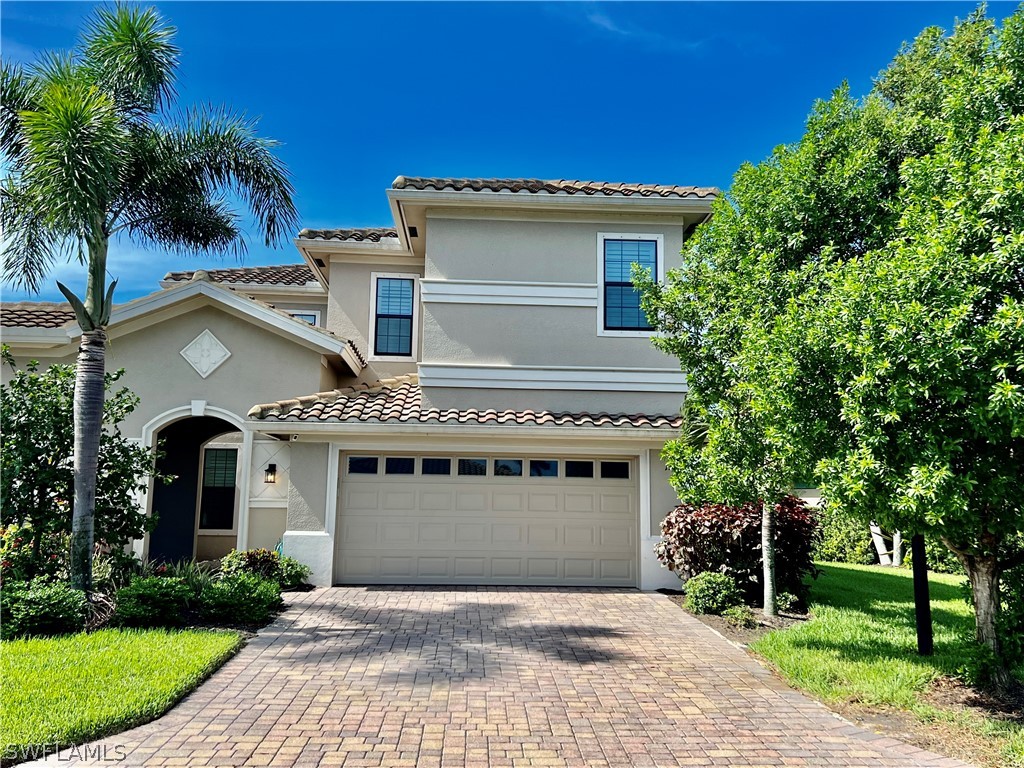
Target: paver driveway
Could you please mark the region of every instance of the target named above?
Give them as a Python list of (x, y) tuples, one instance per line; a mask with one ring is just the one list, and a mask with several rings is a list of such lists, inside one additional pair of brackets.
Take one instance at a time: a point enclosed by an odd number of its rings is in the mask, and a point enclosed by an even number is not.
[(632, 591), (489, 588), (332, 588), (291, 596), (291, 608), (190, 697), (160, 720), (100, 742), (109, 766), (126, 749), (126, 758), (114, 764), (138, 766), (562, 766), (792, 765), (944, 768), (963, 765), (851, 725), (784, 685), (746, 655), (660, 595)]

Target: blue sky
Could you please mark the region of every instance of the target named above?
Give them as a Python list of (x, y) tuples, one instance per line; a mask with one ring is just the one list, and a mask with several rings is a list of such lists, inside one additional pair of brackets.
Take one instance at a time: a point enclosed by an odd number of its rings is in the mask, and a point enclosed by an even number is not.
[[(162, 14), (177, 27), (182, 56), (178, 105), (223, 104), (261, 119), (261, 133), (284, 142), (279, 152), (293, 173), (302, 227), (392, 225), (384, 192), (396, 175), (567, 178), (727, 186), (740, 163), (764, 159), (775, 145), (797, 140), (812, 104), (847, 79), (854, 94), (864, 94), (898, 49), (929, 24), (949, 29), (976, 6), (960, 2), (490, 3), (175, 2), (157, 4)], [(30, 63), (42, 50), (70, 48), (93, 5), (85, 3), (5, 2), (0, 7), (2, 56)], [(120, 279), (118, 301), (147, 294), (167, 270), (235, 265), (234, 257), (177, 257), (119, 242), (111, 250), (109, 272)], [(299, 256), (290, 243), (274, 251), (252, 242), (245, 265), (296, 262)], [(84, 288), (84, 269), (76, 264), (60, 264), (53, 274), (79, 292)], [(4, 300), (60, 298), (51, 281), (37, 298), (4, 287)], [(1001, 19), (1014, 11), (1015, 3), (989, 3), (989, 14)]]

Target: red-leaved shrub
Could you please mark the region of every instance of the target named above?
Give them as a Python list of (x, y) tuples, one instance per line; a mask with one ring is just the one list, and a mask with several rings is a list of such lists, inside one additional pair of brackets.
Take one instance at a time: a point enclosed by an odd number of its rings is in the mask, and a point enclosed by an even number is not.
[[(722, 504), (682, 505), (672, 510), (662, 523), (662, 539), (655, 547), (655, 554), (664, 565), (679, 575), (684, 582), (700, 573), (715, 572), (732, 576), (748, 601), (759, 602), (763, 594), (761, 554), (761, 502), (751, 502), (738, 506), (730, 506)], [(776, 588), (778, 592), (789, 592), (802, 599), (807, 591), (803, 581), (807, 575), (816, 573), (811, 554), (818, 522), (801, 499), (786, 495), (775, 505)]]

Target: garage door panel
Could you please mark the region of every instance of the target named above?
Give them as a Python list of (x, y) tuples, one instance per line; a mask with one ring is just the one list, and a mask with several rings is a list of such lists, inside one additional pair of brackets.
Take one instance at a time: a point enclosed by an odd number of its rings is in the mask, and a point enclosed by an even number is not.
[(461, 523), (455, 525), (455, 543), (462, 545), (480, 545), (487, 541), (488, 529), (485, 524), (465, 523)]
[(565, 493), (564, 497), (565, 511), (570, 513), (593, 512), (596, 507), (596, 503), (595, 494), (591, 493), (582, 494), (580, 493)]
[(456, 510), (476, 512), (482, 512), (487, 509), (487, 493), (481, 492), (456, 492)]
[(384, 492), (383, 499), (382, 509), (388, 511), (407, 511), (416, 507), (416, 494), (413, 490), (405, 491), (395, 491), (389, 490)]
[(421, 492), (419, 498), (419, 508), (422, 510), (449, 510), (452, 506), (452, 493), (448, 491), (429, 490)]
[(519, 512), (523, 510), (523, 493), (497, 492), (492, 493), (492, 510), (495, 512)]
[[(493, 477), (493, 460), (489, 460), (487, 476), (343, 475), (341, 480), (335, 576), (338, 582), (395, 584), (414, 583), (635, 586), (637, 575), (637, 504), (636, 479)], [(452, 468), (456, 467), (458, 456), (452, 456)], [(378, 465), (383, 469), (385, 454)]]
[(456, 557), (454, 560), (454, 576), (457, 578), (475, 578), (484, 579), (488, 577), (486, 557)]
[(491, 540), (493, 544), (503, 545), (518, 544), (523, 541), (523, 533), (521, 524), (511, 523), (495, 523), (491, 525)]

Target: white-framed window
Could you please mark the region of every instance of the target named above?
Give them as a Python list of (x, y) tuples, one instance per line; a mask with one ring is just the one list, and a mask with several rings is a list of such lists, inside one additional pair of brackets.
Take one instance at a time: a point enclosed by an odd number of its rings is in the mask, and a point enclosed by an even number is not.
[(598, 233), (598, 264), (599, 300), (597, 330), (599, 336), (615, 336), (636, 337), (651, 336), (655, 333), (640, 306), (640, 293), (632, 286), (632, 264), (638, 264), (649, 271), (659, 281), (664, 280), (664, 236), (660, 234), (622, 233)]
[(202, 448), (198, 487), (197, 522), (198, 531), (202, 535), (235, 535), (237, 531), (240, 475), (239, 449), (236, 444), (211, 442)]
[(296, 309), (294, 310), (287, 310), (288, 314), (295, 318), (308, 323), (313, 326), (319, 326), (320, 322), (321, 314), (320, 310), (304, 309)]
[(415, 359), (417, 352), (417, 330), (419, 295), (419, 275), (400, 273), (371, 273), (371, 287), (369, 341), (369, 359), (377, 361)]

